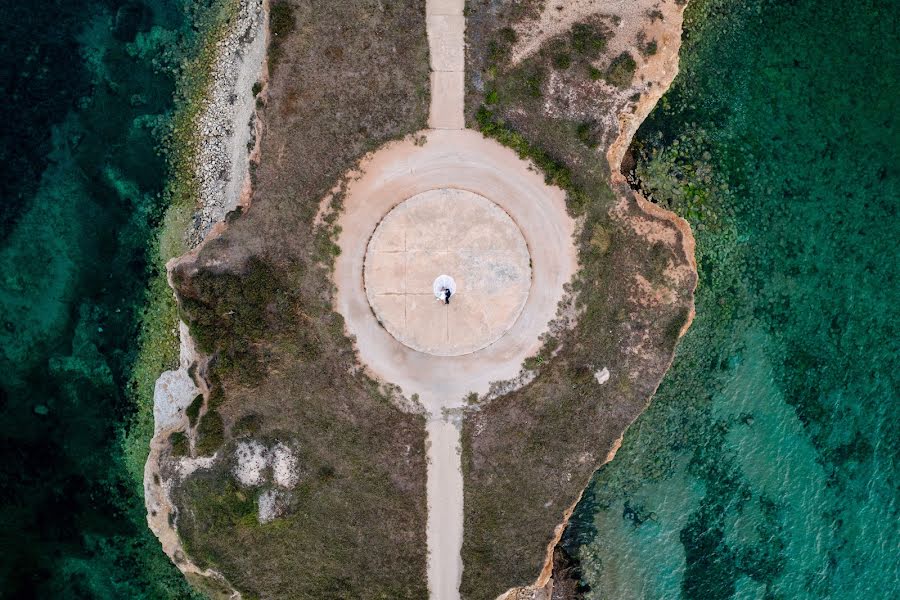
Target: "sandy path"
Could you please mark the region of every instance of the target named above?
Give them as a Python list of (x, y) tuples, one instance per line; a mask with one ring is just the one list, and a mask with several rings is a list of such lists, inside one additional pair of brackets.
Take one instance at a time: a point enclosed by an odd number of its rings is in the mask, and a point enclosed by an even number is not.
[[(427, 429), (428, 446), (427, 493), (427, 543), (428, 547), (427, 574), (431, 600), (458, 600), (462, 574), (461, 550), (463, 537), (463, 479), (460, 454), (460, 425), (441, 417), (436, 406), (429, 409), (430, 414)], [(464, 41), (465, 19), (463, 15), (465, 0), (426, 0), (426, 25), (431, 65), (431, 102), (428, 126), (433, 129), (464, 129), (464, 70), (465, 62)]]
[(428, 126), (433, 129), (464, 129), (464, 74), (465, 56), (464, 43), (465, 17), (463, 16), (464, 0), (426, 0), (426, 21), (431, 69), (431, 104)]
[(460, 423), (442, 418), (432, 417), (427, 424), (428, 446), (428, 459), (427, 486), (428, 510), (427, 537), (429, 554), (427, 563), (428, 583), (431, 600), (447, 600), (458, 599), (462, 572), (461, 550), (463, 535), (463, 482), (460, 457)]

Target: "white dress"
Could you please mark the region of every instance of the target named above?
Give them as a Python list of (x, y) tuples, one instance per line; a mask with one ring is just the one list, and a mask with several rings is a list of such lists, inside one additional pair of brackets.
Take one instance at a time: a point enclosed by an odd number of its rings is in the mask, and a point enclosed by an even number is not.
[(435, 279), (433, 283), (433, 290), (435, 297), (442, 301), (445, 301), (444, 291), (450, 289), (451, 296), (456, 293), (456, 289), (457, 289), (455, 281), (452, 277), (442, 274)]

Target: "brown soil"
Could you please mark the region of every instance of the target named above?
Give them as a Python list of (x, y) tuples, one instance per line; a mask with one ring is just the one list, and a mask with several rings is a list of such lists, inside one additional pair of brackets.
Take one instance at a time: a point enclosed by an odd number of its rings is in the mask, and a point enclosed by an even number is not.
[[(617, 172), (632, 136), (676, 74), (682, 6), (674, 0), (611, 4), (598, 7), (608, 14), (590, 14), (585, 3), (547, 3), (546, 8), (569, 7), (582, 12), (553, 20), (541, 19), (541, 3), (527, 2), (500, 9), (479, 1), (470, 4), (467, 38), (467, 114), (472, 124), (481, 105), (490, 111), (491, 120), (517, 136), (570, 177), (569, 196), (585, 223), (579, 244), (581, 269), (574, 288), (579, 315), (574, 329), (562, 332), (535, 360), (542, 365), (538, 377), (526, 387), (495, 400), (466, 416), (463, 429), (463, 466), (465, 478), (465, 516), (462, 595), (467, 599), (504, 597), (566, 598), (575, 593), (567, 567), (554, 549), (571, 510), (596, 468), (613, 459), (624, 431), (646, 407), (671, 362), (677, 342), (693, 318), (693, 294), (697, 279), (691, 231), (682, 220), (634, 195)], [(626, 51), (634, 62), (633, 75), (625, 67), (613, 72), (611, 66)], [(600, 385), (593, 373), (606, 366), (612, 375)], [(576, 38), (575, 24), (586, 24), (588, 43)], [(553, 579), (563, 582), (555, 590)]]
[[(326, 11), (305, 0), (274, 2), (270, 73), (261, 120), (265, 126), (257, 163), (252, 167), (253, 189), (250, 207), (235, 215), (197, 250), (172, 266), (180, 310), (200, 350), (211, 357), (208, 368), (197, 371), (211, 389), (198, 429), (198, 446), (222, 457), (209, 469), (198, 469), (172, 491), (178, 514), (178, 530), (191, 557), (200, 566), (214, 565), (240, 592), (252, 597), (303, 598), (350, 597), (425, 598), (425, 424), (422, 416), (397, 410), (390, 390), (383, 389), (359, 370), (352, 343), (343, 336), (343, 320), (332, 311), (329, 270), (335, 254), (333, 220), (314, 223), (319, 200), (370, 150), (425, 127), (429, 78), (423, 2), (331, 2)], [(273, 443), (280, 440), (297, 449), (301, 481), (290, 493), (285, 514), (262, 526), (256, 518), (256, 498), (262, 489), (242, 487), (231, 474), (233, 451), (238, 435)]]

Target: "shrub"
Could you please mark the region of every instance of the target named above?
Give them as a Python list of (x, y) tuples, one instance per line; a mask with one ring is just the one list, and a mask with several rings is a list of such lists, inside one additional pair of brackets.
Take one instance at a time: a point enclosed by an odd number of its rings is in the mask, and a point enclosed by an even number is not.
[(209, 355), (216, 354), (222, 368), (236, 372), (247, 382), (257, 381), (264, 370), (260, 361), (258, 343), (270, 329), (269, 324), (280, 322), (288, 310), (292, 297), (284, 291), (278, 274), (270, 265), (255, 257), (250, 259), (242, 272), (216, 272), (211, 269), (204, 269), (188, 278), (186, 274), (176, 269), (173, 274), (173, 280), (179, 292), (179, 306), (182, 318), (188, 324), (199, 349)]
[(195, 398), (187, 408), (185, 412), (188, 417), (190, 426), (193, 427), (196, 423), (199, 412), (203, 402), (203, 395), (198, 394)]
[(580, 141), (590, 148), (595, 148), (598, 144), (594, 130), (595, 128), (593, 122), (583, 122), (578, 125), (576, 129), (576, 135)]
[(562, 70), (568, 69), (571, 65), (572, 61), (570, 53), (562, 52), (554, 55), (553, 60), (553, 64), (555, 68)]
[(488, 46), (487, 58), (489, 65), (494, 66), (505, 63), (509, 60), (513, 46), (517, 40), (516, 31), (509, 27), (501, 28), (497, 33), (497, 38), (491, 41)]
[(282, 53), (281, 46), (282, 38), (287, 36), (295, 30), (296, 24), (292, 6), (284, 0), (279, 0), (272, 4), (270, 10), (270, 31), (272, 35), (272, 41), (269, 49), (268, 58), (270, 69), (279, 62)]
[(188, 439), (185, 433), (180, 431), (177, 431), (170, 434), (169, 441), (172, 451), (172, 455), (176, 457), (186, 457), (189, 453), (189, 444)]
[(293, 32), (296, 26), (296, 22), (293, 12), (293, 7), (288, 3), (284, 1), (277, 1), (272, 4), (270, 11), (270, 28), (271, 34), (275, 37), (285, 36)]
[(631, 84), (637, 65), (630, 53), (626, 51), (622, 53), (614, 59), (607, 69), (604, 75), (604, 79), (610, 84), (617, 87), (624, 88)]
[(252, 413), (241, 417), (234, 425), (231, 432), (233, 437), (255, 436), (260, 430), (262, 422), (262, 418), (258, 414)]
[(224, 424), (222, 418), (216, 410), (209, 410), (203, 417), (197, 429), (197, 434), (198, 438), (195, 446), (196, 450), (199, 455), (212, 455), (219, 449), (224, 442)]
[(588, 23), (576, 23), (572, 28), (570, 33), (572, 50), (578, 54), (590, 59), (598, 56), (606, 46), (606, 34), (599, 26)]
[(563, 163), (553, 158), (546, 152), (530, 144), (523, 135), (509, 128), (502, 122), (496, 119), (493, 113), (483, 105), (476, 111), (476, 121), (480, 130), (483, 134), (516, 151), (521, 158), (531, 160), (544, 173), (546, 184), (555, 185), (566, 191), (569, 208), (573, 213), (578, 214), (582, 212), (587, 202), (584, 192), (577, 188), (572, 181), (572, 173)]

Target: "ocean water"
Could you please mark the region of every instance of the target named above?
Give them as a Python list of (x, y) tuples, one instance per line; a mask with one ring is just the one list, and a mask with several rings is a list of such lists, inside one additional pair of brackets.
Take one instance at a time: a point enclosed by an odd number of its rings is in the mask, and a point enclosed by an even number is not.
[(638, 134), (635, 145), (642, 189), (689, 219), (696, 233), (700, 276), (696, 317), (651, 407), (630, 429), (614, 462), (597, 472), (563, 539), (564, 549), (580, 562), (582, 588), (587, 598), (784, 599), (886, 599), (900, 596), (900, 540), (898, 454), (900, 447), (898, 266), (900, 147), (897, 113), (900, 43), (896, 2), (813, 0), (693, 0), (688, 8), (680, 75)]
[(0, 209), (0, 414), (0, 598), (185, 598), (192, 594), (147, 528), (139, 483), (127, 475), (121, 442), (134, 409), (128, 389), (151, 266), (155, 232), (166, 206), (164, 191), (170, 173), (160, 149), (176, 105), (177, 82), (185, 78), (181, 67), (196, 55), (218, 8), (211, 0), (43, 0), (36, 2), (4, 2), (0, 38), (4, 111), (0, 133), (2, 203)]

